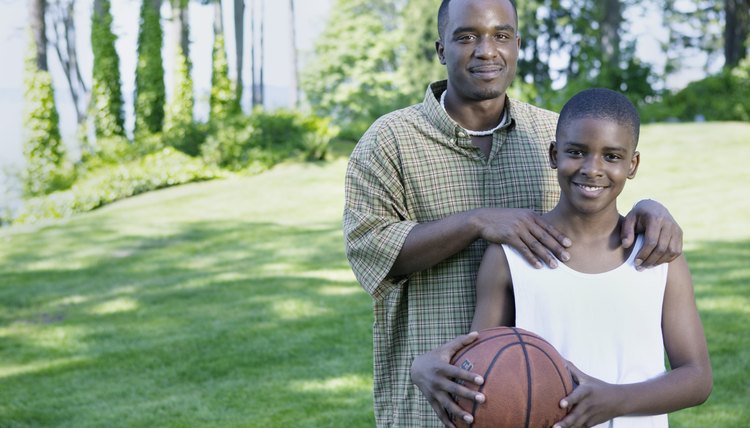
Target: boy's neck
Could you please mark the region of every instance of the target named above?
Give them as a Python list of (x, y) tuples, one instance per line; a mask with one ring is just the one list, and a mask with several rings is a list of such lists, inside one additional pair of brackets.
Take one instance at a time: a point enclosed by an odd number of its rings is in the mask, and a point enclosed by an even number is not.
[(605, 212), (590, 214), (581, 213), (577, 211), (571, 213), (559, 204), (554, 209), (543, 216), (550, 223), (574, 243), (568, 250), (572, 258), (564, 264), (578, 271), (588, 273), (600, 273), (610, 271), (623, 263), (629, 255), (629, 250), (622, 247), (620, 234), (623, 218), (617, 211), (615, 207)]

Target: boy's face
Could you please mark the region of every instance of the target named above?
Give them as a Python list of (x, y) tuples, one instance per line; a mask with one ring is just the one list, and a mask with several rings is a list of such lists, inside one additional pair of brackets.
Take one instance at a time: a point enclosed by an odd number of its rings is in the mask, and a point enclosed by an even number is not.
[(572, 119), (566, 126), (562, 127), (557, 136), (557, 141), (550, 145), (550, 165), (558, 170), (558, 181), (562, 191), (561, 197), (568, 201), (575, 209), (583, 213), (594, 213), (609, 207), (616, 207), (616, 199), (623, 189), (626, 180), (635, 176), (639, 162), (639, 154), (635, 149), (636, 142), (631, 129), (610, 120), (594, 118)]

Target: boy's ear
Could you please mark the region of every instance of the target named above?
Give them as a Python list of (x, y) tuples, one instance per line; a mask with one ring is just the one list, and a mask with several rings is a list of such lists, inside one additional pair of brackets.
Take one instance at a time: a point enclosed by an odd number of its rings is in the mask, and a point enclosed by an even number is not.
[(444, 47), (441, 39), (439, 39), (435, 41), (435, 47), (439, 60), (442, 65), (446, 65), (444, 53)]
[(549, 149), (549, 162), (550, 166), (553, 170), (557, 168), (557, 148), (556, 141), (552, 141), (550, 144)]
[(637, 151), (635, 151), (631, 159), (631, 162), (628, 175), (627, 178), (632, 180), (635, 176), (639, 165), (640, 159), (640, 153)]

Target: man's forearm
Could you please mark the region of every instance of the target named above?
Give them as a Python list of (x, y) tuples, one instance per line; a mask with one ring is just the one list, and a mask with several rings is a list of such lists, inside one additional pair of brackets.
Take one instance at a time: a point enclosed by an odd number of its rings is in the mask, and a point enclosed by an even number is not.
[(478, 210), (472, 210), (447, 217), (443, 219), (416, 225), (409, 233), (400, 252), (388, 274), (389, 277), (400, 276), (427, 269), (456, 254), (467, 247), (480, 237), (480, 231)]

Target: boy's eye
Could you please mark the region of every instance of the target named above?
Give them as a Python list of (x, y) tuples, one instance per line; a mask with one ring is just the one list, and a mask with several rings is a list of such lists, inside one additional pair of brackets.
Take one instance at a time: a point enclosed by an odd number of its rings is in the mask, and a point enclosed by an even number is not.
[(622, 159), (622, 158), (620, 155), (616, 154), (606, 154), (605, 157), (606, 160), (611, 161), (616, 161)]
[(583, 152), (579, 150), (569, 150), (568, 149), (567, 154), (573, 157), (579, 157), (583, 155)]

